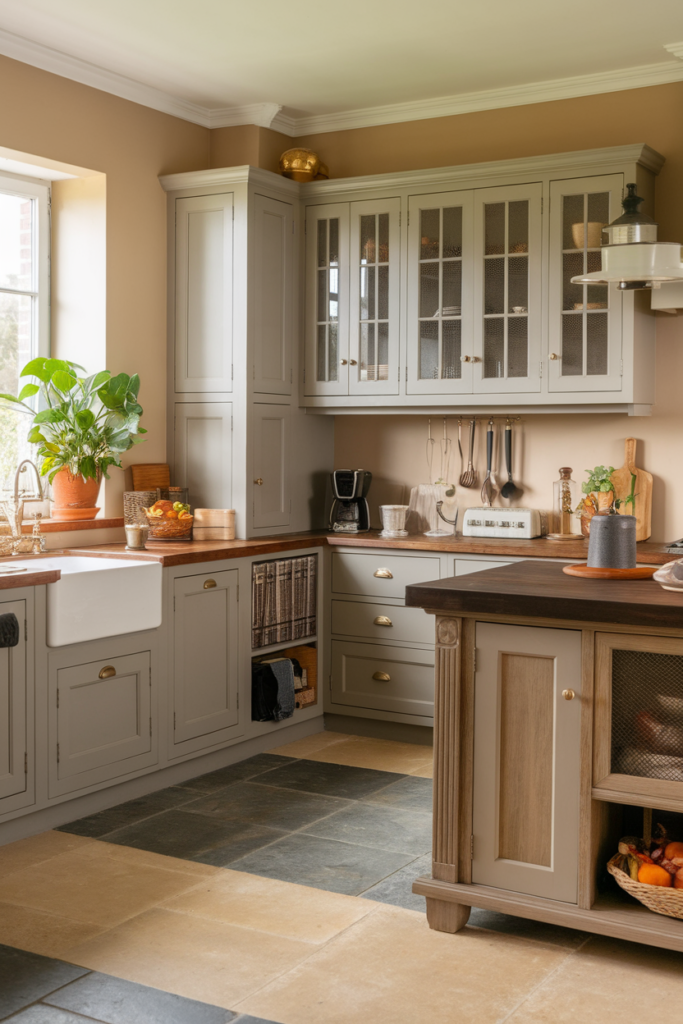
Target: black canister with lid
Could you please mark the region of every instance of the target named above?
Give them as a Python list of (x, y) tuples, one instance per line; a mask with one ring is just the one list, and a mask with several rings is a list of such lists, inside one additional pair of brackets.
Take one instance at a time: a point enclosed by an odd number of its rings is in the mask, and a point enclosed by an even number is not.
[(610, 514), (606, 515), (593, 515), (590, 525), (587, 565), (594, 568), (636, 568), (636, 517), (631, 515)]

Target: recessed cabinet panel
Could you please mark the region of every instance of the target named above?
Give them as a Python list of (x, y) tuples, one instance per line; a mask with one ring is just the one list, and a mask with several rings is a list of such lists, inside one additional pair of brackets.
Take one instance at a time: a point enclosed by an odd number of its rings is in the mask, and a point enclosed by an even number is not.
[(253, 528), (284, 526), (289, 523), (290, 515), (289, 478), (287, 458), (288, 450), (288, 437), (290, 410), (288, 406), (258, 404), (253, 407), (252, 421), (253, 427)]
[(184, 486), (188, 487), (194, 507), (217, 508), (230, 508), (232, 504), (232, 403), (177, 403), (175, 407), (175, 456), (174, 479)]
[(289, 204), (255, 194), (253, 202), (253, 230), (254, 234), (253, 263), (250, 279), (252, 318), (254, 334), (254, 392), (270, 394), (292, 394), (291, 368), (293, 276), (294, 268), (293, 248), (294, 236), (293, 207)]
[[(19, 621), (22, 632), (19, 644), (15, 647), (0, 649), (0, 800), (25, 792), (27, 787), (27, 775), (25, 771), (25, 757), (27, 749), (27, 696), (26, 645), (23, 634), (23, 625), (26, 618), (26, 601), (0, 603), (0, 614), (13, 613)], [(0, 802), (0, 813), (5, 809)]]
[(605, 238), (601, 229), (618, 216), (623, 188), (623, 174), (552, 182), (550, 188), (550, 269), (549, 292), (549, 389), (553, 392), (621, 391), (622, 321), (624, 302), (634, 303), (632, 294), (624, 296), (613, 286), (572, 284), (571, 278), (601, 270), (601, 245)]
[(177, 578), (174, 582), (174, 743), (196, 740), (192, 750), (213, 745), (235, 734), (238, 723), (237, 673), (238, 643), (238, 606), (237, 601), (238, 571), (230, 570), (209, 574)]
[(232, 392), (232, 273), (233, 194), (176, 199), (175, 392)]
[(571, 903), (577, 902), (581, 692), (581, 635), (580, 631), (477, 623), (474, 726), (473, 855), (472, 882)]
[(332, 679), (331, 694), (333, 704), (420, 716), (424, 716), (430, 725), (434, 710), (434, 651), (342, 641), (332, 641)]
[(306, 320), (306, 351), (304, 377), (304, 394), (309, 395), (348, 395), (349, 384), (349, 203), (340, 203), (331, 205), (308, 207), (306, 214), (306, 294), (305, 298)]
[(408, 203), (409, 216), (408, 259), (408, 359), (407, 392), (411, 394), (459, 394), (472, 392), (473, 325), (472, 320), (473, 248), (473, 192), (463, 191), (410, 197)]

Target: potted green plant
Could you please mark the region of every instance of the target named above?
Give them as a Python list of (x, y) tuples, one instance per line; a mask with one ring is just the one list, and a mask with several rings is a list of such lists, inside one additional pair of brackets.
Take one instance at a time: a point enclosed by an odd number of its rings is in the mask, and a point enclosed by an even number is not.
[[(52, 518), (66, 520), (94, 519), (99, 509), (95, 505), (102, 477), (108, 478), (108, 467), (121, 467), (120, 455), (144, 439), (138, 436), (147, 432), (138, 425), (143, 411), (138, 402), (139, 376), (121, 373), (114, 376), (107, 370), (85, 377), (77, 376), (84, 368), (70, 361), (42, 358), (31, 359), (19, 376), (33, 378), (35, 382), (26, 383), (18, 395), (0, 394), (0, 398), (33, 418), (27, 441), (38, 445), (41, 475), (47, 476), (53, 488)], [(25, 401), (40, 394), (39, 412)]]
[(581, 485), (584, 497), (579, 504), (577, 511), (581, 521), (581, 528), (583, 536), (588, 536), (590, 531), (590, 521), (595, 514), (609, 510), (614, 504), (614, 493), (611, 475), (614, 471), (614, 467), (597, 466), (592, 470), (586, 470), (589, 479)]

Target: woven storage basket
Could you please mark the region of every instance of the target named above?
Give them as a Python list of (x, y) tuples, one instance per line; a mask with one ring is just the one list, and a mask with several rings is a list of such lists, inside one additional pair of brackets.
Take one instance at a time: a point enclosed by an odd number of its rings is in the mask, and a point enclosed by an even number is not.
[(616, 865), (622, 854), (617, 854), (607, 863), (607, 869), (621, 888), (635, 898), (650, 910), (663, 915), (683, 920), (683, 889), (678, 889), (644, 884), (634, 880), (625, 872)]
[(156, 491), (133, 491), (131, 492), (124, 492), (123, 498), (124, 520), (126, 524), (146, 524), (147, 521), (143, 509), (152, 505), (156, 499)]

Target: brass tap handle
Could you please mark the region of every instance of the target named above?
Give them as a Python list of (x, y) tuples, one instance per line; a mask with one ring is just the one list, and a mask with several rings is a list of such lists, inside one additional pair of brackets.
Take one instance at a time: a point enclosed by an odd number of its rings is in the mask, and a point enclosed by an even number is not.
[(211, 589), (216, 587), (217, 585), (215, 580), (211, 579), (206, 579), (203, 585), (204, 590), (205, 589)]
[(99, 679), (105, 679), (110, 678), (116, 676), (116, 670), (114, 666), (109, 665), (104, 667), (103, 667), (99, 673)]
[(575, 696), (575, 692), (572, 688), (562, 690), (562, 695), (564, 699), (568, 701), (572, 700)]
[(372, 679), (376, 681), (388, 682), (392, 679), (389, 674), (385, 672), (378, 671), (373, 674)]
[(394, 622), (387, 616), (381, 615), (376, 617), (375, 617), (373, 621), (375, 625), (379, 626), (388, 627), (392, 627)]
[(393, 574), (389, 569), (385, 568), (379, 568), (373, 573), (374, 577), (378, 578), (393, 579)]

